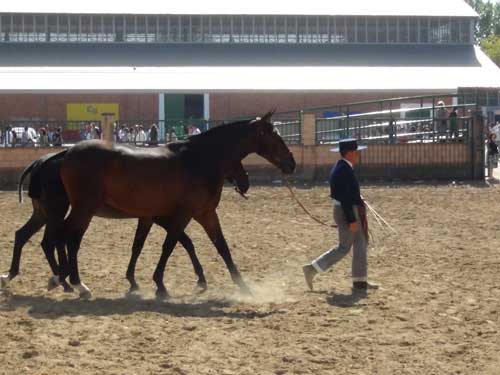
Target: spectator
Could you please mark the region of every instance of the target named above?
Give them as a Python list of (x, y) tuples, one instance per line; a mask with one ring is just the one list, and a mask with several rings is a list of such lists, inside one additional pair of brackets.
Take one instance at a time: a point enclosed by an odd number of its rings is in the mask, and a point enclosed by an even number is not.
[(191, 136), (196, 135), (201, 133), (200, 129), (194, 125), (192, 124), (191, 124), (188, 129), (188, 135)]
[(49, 142), (48, 135), (46, 129), (42, 127), (42, 128), (39, 129), (39, 143), (40, 147), (47, 147), (49, 146)]
[(3, 133), (3, 143), (4, 147), (8, 147), (10, 143), (11, 133), (11, 126), (7, 126), (4, 132)]
[(60, 127), (58, 127), (55, 132), (54, 132), (52, 141), (53, 145), (53, 146), (58, 147), (62, 146), (63, 142), (62, 135), (62, 128)]
[(146, 143), (147, 139), (147, 137), (143, 127), (143, 125), (136, 125), (136, 141), (135, 143), (139, 145), (143, 145)]
[(445, 107), (445, 103), (442, 101), (438, 101), (437, 106), (437, 111), (436, 115), (437, 123), (437, 127), (438, 137), (441, 142), (445, 142), (447, 133), (447, 121), (449, 117), (448, 112)]
[(120, 143), (125, 143), (127, 142), (128, 134), (128, 129), (125, 124), (121, 125), (119, 130), (118, 133), (118, 140), (116, 140)]
[(494, 133), (490, 133), (488, 137), (487, 152), (488, 177), (492, 178), (493, 176), (493, 169), (498, 167), (498, 161), (499, 153), (498, 146), (496, 143), (496, 134)]
[(101, 139), (102, 137), (102, 131), (100, 127), (96, 125), (94, 125), (93, 134), (93, 139)]
[(21, 136), (21, 146), (23, 147), (34, 146), (34, 140), (28, 127), (26, 125)]
[(458, 140), (459, 136), (458, 129), (458, 116), (457, 112), (458, 108), (454, 107), (452, 111), (449, 115), (449, 121), (450, 135), (450, 139)]
[(135, 134), (135, 129), (132, 125), (129, 129), (128, 142), (128, 143), (133, 144), (135, 143), (136, 133)]
[(156, 125), (157, 124), (152, 124), (152, 125), (149, 131), (149, 145), (152, 146), (157, 146), (158, 144), (158, 129)]
[(11, 146), (12, 147), (16, 147), (16, 146), (18, 142), (17, 135), (14, 129), (12, 129), (9, 131), (10, 137), (9, 142)]

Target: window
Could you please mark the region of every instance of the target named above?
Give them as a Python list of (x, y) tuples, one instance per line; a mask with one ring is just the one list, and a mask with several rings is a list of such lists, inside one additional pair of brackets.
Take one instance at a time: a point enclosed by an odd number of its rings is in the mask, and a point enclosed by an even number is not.
[(439, 19), (437, 18), (432, 18), (430, 22), (430, 31), (429, 29), (430, 40), (428, 40), (432, 43), (439, 43), (440, 39), (440, 32)]
[(401, 43), (408, 43), (409, 39), (409, 22), (408, 18), (400, 18), (398, 21), (398, 32), (399, 36), (398, 41)]
[(318, 28), (318, 35), (317, 39), (318, 43), (329, 43), (330, 39), (330, 35), (329, 29), (331, 18), (332, 17), (319, 17), (318, 22), (319, 23)]
[(429, 19), (425, 18), (421, 18), (419, 21), (419, 39), (420, 43), (428, 43), (429, 41)]
[(409, 25), (409, 42), (412, 43), (416, 43), (420, 40), (418, 39), (419, 35), (418, 33), (419, 31), (419, 23), (417, 18), (410, 18)]
[(398, 22), (397, 18), (388, 18), (388, 42), (390, 43), (394, 43), (398, 42)]
[(378, 21), (378, 43), (387, 43), (387, 19), (385, 18), (379, 18)]
[(269, 43), (275, 43), (277, 42), (276, 21), (276, 17), (274, 16), (266, 16), (265, 19), (266, 37), (265, 41)]
[(377, 41), (377, 18), (375, 17), (368, 17), (367, 20), (367, 42), (370, 43), (376, 43)]
[(158, 33), (159, 21), (159, 17), (157, 16), (147, 16), (146, 19), (146, 42), (155, 42), (157, 41)]
[(453, 19), (452, 21), (451, 19), (450, 30), (450, 42), (453, 43), (459, 43), (460, 41), (460, 24), (459, 20)]
[(180, 16), (179, 18), (180, 26), (179, 24), (180, 30), (180, 41), (183, 42), (191, 42), (191, 16)]
[(460, 22), (460, 42), (465, 43), (470, 43), (471, 41), (471, 21), (467, 20), (464, 20)]
[(296, 16), (290, 16), (286, 18), (287, 24), (287, 42), (290, 43), (297, 43), (298, 41), (298, 20)]
[(367, 32), (366, 27), (366, 17), (358, 17), (356, 20), (356, 30), (357, 42), (360, 43), (366, 43), (367, 39), (366, 32)]
[(346, 29), (347, 35), (346, 33), (347, 42), (351, 43), (355, 43), (356, 42), (355, 33), (355, 24), (356, 26), (355, 18), (353, 17), (350, 17), (346, 18)]
[(286, 43), (287, 41), (287, 33), (286, 29), (287, 23), (287, 18), (282, 16), (278, 17), (276, 17), (276, 31), (277, 43)]

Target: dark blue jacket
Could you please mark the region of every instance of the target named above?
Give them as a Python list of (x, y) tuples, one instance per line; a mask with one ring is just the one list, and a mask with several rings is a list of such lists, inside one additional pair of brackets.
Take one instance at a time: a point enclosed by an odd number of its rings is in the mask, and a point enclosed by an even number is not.
[(346, 161), (340, 159), (332, 169), (329, 180), (331, 193), (331, 197), (341, 203), (347, 222), (351, 223), (356, 221), (353, 209), (353, 205), (364, 205), (361, 197), (359, 184), (351, 167)]

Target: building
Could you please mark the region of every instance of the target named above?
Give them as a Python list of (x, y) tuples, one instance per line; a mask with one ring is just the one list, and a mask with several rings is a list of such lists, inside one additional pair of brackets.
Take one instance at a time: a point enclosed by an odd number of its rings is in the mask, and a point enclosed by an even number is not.
[(500, 70), (474, 43), (473, 32), (478, 15), (462, 0), (418, 1), (313, 0), (306, 2), (266, 2), (259, 0), (243, 3), (222, 0), (207, 2), (188, 0), (173, 3), (144, 0), (140, 2), (97, 1), (75, 2), (60, 1), (42, 2), (21, 0), (0, 3), (0, 120), (91, 120), (99, 117), (101, 112), (114, 111), (121, 120), (172, 120), (192, 118), (223, 119), (262, 113), (271, 107), (284, 111), (390, 97), (457, 92), (471, 88), (488, 89), (489, 112), (495, 113), (499, 104)]

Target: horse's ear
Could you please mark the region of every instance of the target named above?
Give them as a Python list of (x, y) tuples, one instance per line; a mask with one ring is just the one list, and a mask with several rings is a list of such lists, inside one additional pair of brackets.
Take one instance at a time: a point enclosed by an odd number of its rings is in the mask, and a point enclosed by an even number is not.
[(270, 121), (276, 110), (275, 108), (274, 110), (272, 110), (268, 112), (262, 117), (262, 121), (268, 122), (272, 122)]

